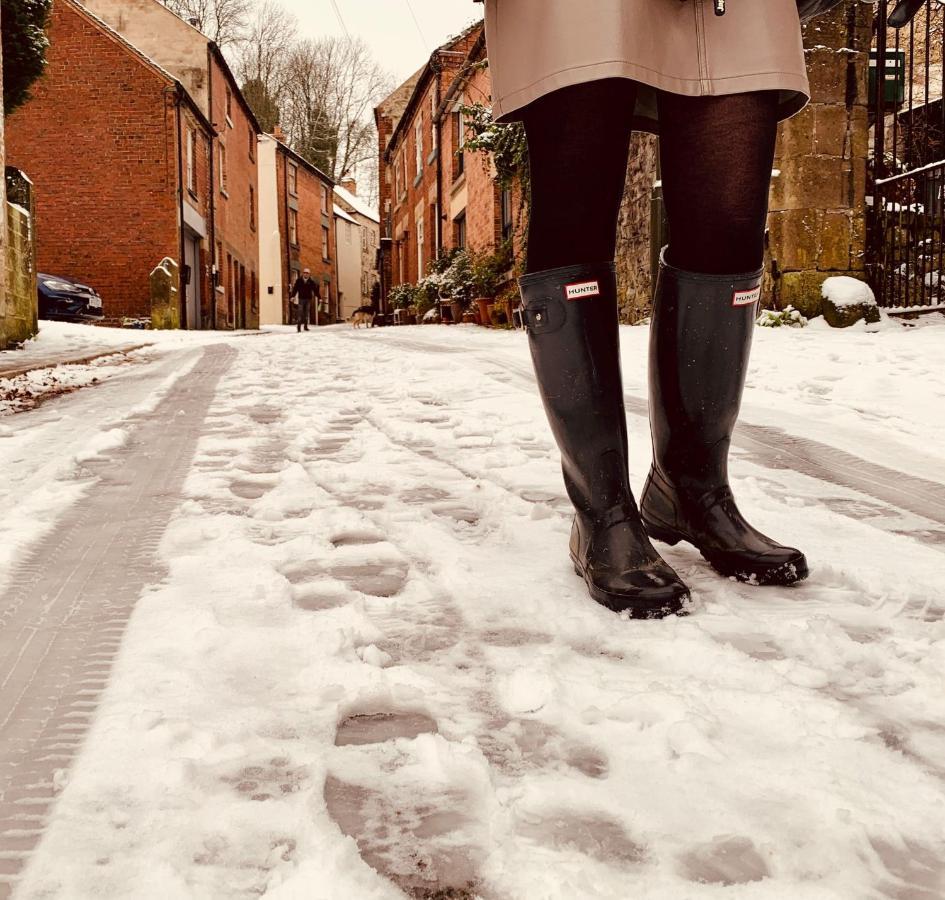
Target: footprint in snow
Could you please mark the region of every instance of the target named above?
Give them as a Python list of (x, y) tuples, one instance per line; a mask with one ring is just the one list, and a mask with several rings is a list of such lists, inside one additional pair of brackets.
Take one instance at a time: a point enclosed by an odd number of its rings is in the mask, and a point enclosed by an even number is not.
[(523, 815), (516, 829), (519, 834), (537, 843), (561, 851), (575, 851), (609, 865), (624, 866), (636, 865), (645, 861), (647, 854), (645, 845), (633, 839), (619, 822), (605, 815), (583, 814), (571, 810), (563, 809), (555, 811), (543, 811)]
[(306, 778), (306, 772), (303, 768), (291, 766), (290, 760), (285, 757), (275, 757), (264, 763), (244, 767), (235, 773), (222, 779), (226, 783), (230, 785), (238, 794), (254, 801), (265, 801), (298, 792)]
[(759, 881), (770, 875), (767, 864), (750, 839), (739, 836), (718, 837), (711, 841), (692, 848), (680, 857), (680, 873), (688, 880), (696, 883), (717, 884), (728, 886)]

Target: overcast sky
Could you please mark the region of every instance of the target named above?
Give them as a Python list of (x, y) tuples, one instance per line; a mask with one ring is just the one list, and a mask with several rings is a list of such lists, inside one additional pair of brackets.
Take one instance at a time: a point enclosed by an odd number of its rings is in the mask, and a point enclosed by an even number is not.
[[(472, 0), (333, 0), (350, 36), (361, 36), (372, 49), (378, 62), (395, 76), (398, 82), (402, 81), (424, 64), (433, 49), (477, 19), (482, 17), (483, 5)], [(281, 0), (298, 17), (304, 34), (311, 37), (344, 34), (331, 0)], [(419, 31), (411, 15), (411, 7), (419, 23)]]

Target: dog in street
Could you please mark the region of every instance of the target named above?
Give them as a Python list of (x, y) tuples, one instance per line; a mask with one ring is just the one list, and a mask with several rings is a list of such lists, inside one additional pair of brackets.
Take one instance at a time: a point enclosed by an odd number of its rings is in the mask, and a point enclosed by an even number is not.
[(375, 312), (371, 306), (361, 306), (353, 312), (350, 320), (354, 328), (362, 326), (373, 327)]

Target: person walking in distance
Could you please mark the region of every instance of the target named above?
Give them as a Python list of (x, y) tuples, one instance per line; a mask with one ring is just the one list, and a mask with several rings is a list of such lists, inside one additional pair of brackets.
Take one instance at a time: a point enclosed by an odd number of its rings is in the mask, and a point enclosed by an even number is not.
[[(691, 543), (720, 574), (753, 584), (789, 585), (809, 575), (804, 553), (767, 536), (751, 526), (734, 502), (727, 471), (728, 451), (741, 400), (761, 291), (768, 195), (778, 122), (798, 113), (810, 99), (800, 20), (824, 11), (839, 0), (597, 0), (589, 5), (566, 0), (486, 0), (485, 21), (494, 114), (499, 122), (522, 121), (527, 141), (531, 195), (525, 274), (519, 281), (525, 326), (541, 398), (560, 453), (565, 484), (575, 510), (569, 549), (572, 564), (596, 602), (632, 617), (655, 618), (685, 611), (690, 590), (650, 541)], [(649, 381), (653, 461), (638, 507), (630, 486), (627, 430), (620, 367), (615, 258), (618, 220), (633, 129), (658, 133), (663, 192), (671, 238), (661, 253), (650, 334)]]
[(310, 268), (305, 268), (300, 276), (296, 279), (290, 294), (290, 301), (297, 306), (297, 332), (309, 330), (310, 313), (313, 298), (316, 302), (320, 301), (320, 289), (318, 284), (311, 276)]

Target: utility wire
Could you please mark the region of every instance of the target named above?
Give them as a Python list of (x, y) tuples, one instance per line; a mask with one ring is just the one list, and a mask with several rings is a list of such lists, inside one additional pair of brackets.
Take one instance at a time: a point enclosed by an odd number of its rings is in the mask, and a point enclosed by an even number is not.
[(424, 35), (410, 0), (405, 0), (407, 6), (425, 49), (430, 50), (429, 45)]
[(337, 4), (336, 0), (330, 0), (330, 2), (341, 27), (349, 41), (352, 39)]

